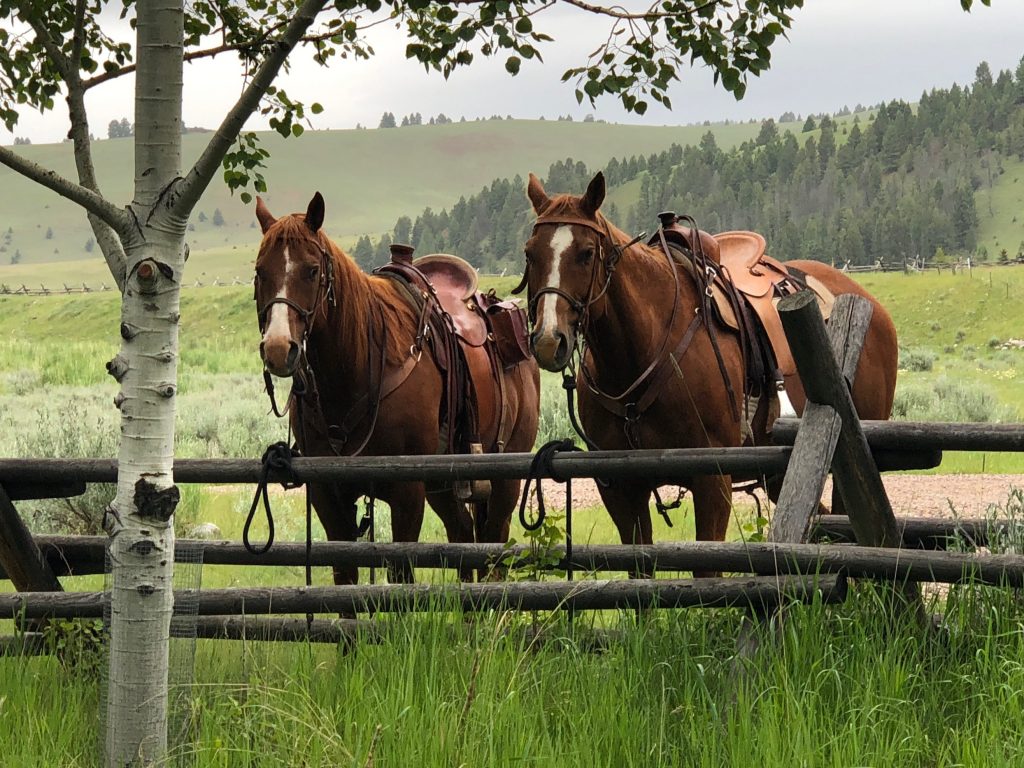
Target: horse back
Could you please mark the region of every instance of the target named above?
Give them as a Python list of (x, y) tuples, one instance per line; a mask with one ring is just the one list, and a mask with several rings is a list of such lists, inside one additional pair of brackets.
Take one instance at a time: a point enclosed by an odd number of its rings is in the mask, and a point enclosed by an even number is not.
[(869, 300), (873, 308), (872, 314), (852, 391), (854, 402), (861, 419), (888, 419), (891, 415), (895, 391), (898, 365), (898, 345), (896, 329), (891, 316), (881, 303), (862, 286), (848, 275), (824, 263), (811, 260), (786, 261), (785, 266), (795, 268), (817, 279), (835, 295), (854, 294)]

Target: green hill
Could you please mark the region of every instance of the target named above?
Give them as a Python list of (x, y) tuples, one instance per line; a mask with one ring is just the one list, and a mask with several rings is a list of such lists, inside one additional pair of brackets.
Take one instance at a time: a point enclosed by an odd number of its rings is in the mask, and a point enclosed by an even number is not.
[[(429, 206), (439, 211), (496, 179), (545, 172), (551, 163), (570, 156), (596, 168), (613, 157), (658, 152), (674, 143), (691, 144), (709, 129), (705, 126), (659, 127), (554, 121), (488, 120), (433, 126), (419, 126), (380, 130), (308, 131), (301, 138), (286, 140), (273, 133), (260, 134), (264, 145), (272, 153), (265, 174), (269, 187), (266, 200), (274, 213), (303, 210), (314, 191), (322, 191), (328, 206), (327, 232), (348, 248), (361, 234), (380, 236), (403, 214), (414, 214)], [(16, 285), (98, 282), (108, 278), (98, 249), (85, 250), (92, 235), (81, 209), (6, 168), (0, 167), (4, 203), (0, 207), (0, 236), (11, 230), (10, 242), (0, 246), (0, 282)], [(195, 259), (187, 276), (228, 279), (250, 271), (253, 245), (259, 240), (252, 211), (216, 180), (197, 206), (188, 238)], [(94, 154), (102, 190), (113, 201), (128, 201), (132, 180), (133, 144), (131, 138), (95, 141)], [(27, 158), (73, 177), (71, 144), (19, 147)], [(758, 125), (748, 123), (712, 126), (720, 144), (728, 148), (754, 136)], [(184, 163), (191, 163), (208, 141), (208, 133), (184, 135)], [(223, 226), (212, 224), (216, 209), (223, 215)], [(8, 262), (20, 252), (20, 264), (12, 268)]]

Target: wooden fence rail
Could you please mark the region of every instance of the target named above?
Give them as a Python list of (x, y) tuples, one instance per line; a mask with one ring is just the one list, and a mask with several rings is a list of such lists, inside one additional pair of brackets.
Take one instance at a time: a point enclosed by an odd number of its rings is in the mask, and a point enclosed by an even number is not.
[[(584, 572), (625, 572), (641, 569), (664, 571), (720, 571), (756, 574), (838, 572), (876, 578), (905, 578), (924, 574), (926, 581), (953, 583), (968, 577), (987, 583), (1016, 583), (1024, 572), (1024, 556), (957, 552), (928, 552), (921, 549), (939, 549), (958, 534), (976, 545), (985, 544), (990, 529), (986, 521), (946, 521), (920, 518), (897, 521), (910, 549), (900, 549), (775, 542), (679, 542), (640, 546), (604, 545), (574, 545), (571, 562), (565, 558), (565, 549), (559, 546), (544, 554), (557, 556), (557, 562), (548, 562), (542, 569), (563, 571), (570, 566)], [(524, 567), (531, 563), (531, 549), (526, 545), (425, 543), (316, 542), (311, 545), (310, 563), (314, 566), (380, 567), (390, 565), (409, 565), (416, 568), (487, 568), (500, 564)], [(175, 545), (183, 552), (203, 551), (203, 565), (295, 567), (305, 565), (305, 542), (276, 542), (269, 551), (259, 556), (248, 551), (240, 542), (181, 539)], [(106, 537), (40, 536), (34, 538), (43, 556), (57, 576), (104, 573)], [(841, 516), (824, 516), (816, 525), (816, 533), (848, 541), (854, 540), (849, 520)], [(990, 528), (998, 534), (1011, 526), (1005, 522)]]

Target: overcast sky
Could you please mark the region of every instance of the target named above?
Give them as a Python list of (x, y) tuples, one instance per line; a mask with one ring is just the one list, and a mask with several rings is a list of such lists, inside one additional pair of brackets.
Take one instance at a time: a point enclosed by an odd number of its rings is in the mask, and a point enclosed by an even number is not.
[[(978, 6), (968, 15), (957, 0), (808, 0), (805, 8), (797, 12), (789, 38), (775, 43), (770, 71), (751, 81), (742, 102), (714, 86), (707, 70), (688, 71), (670, 93), (675, 108), (670, 112), (654, 105), (642, 119), (625, 113), (616, 100), (606, 97), (595, 106), (576, 104), (572, 85), (559, 83), (564, 69), (584, 62), (586, 54), (607, 34), (607, 20), (561, 6), (539, 16), (535, 26), (556, 38), (542, 49), (546, 63), (526, 62), (516, 79), (506, 75), (501, 61), (478, 60), (472, 67), (458, 71), (447, 81), (404, 58), (404, 33), (387, 27), (377, 28), (370, 41), (378, 54), (370, 61), (335, 61), (328, 70), (312, 64), (301, 50), (283, 84), (291, 96), (323, 103), (326, 112), (314, 118), (314, 128), (352, 128), (358, 123), (375, 128), (385, 109), (399, 116), (419, 111), (425, 119), (440, 112), (456, 118), (509, 114), (518, 118), (554, 117), (568, 112), (578, 119), (589, 113), (607, 121), (665, 124), (771, 117), (788, 110), (804, 114), (898, 98), (915, 101), (925, 89), (972, 82), (977, 63), (987, 60), (994, 71), (1015, 69), (1024, 52), (1024, 1), (992, 0), (992, 7)], [(215, 127), (242, 86), (237, 64), (229, 56), (221, 60), (186, 65), (184, 118), (187, 125)], [(108, 121), (131, 115), (133, 81), (127, 77), (90, 92), (88, 104), (93, 134), (105, 137)], [(61, 106), (45, 116), (26, 112), (15, 135), (30, 137), (36, 143), (61, 140), (67, 131), (66, 112)], [(0, 142), (9, 143), (13, 135), (0, 129)], [(258, 119), (250, 127), (266, 127)]]

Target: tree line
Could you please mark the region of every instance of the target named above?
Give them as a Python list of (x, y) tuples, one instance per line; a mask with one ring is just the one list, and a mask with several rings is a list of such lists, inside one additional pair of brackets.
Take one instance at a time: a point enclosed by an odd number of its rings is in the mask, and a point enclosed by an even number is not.
[[(978, 65), (973, 84), (923, 92), (916, 108), (898, 99), (839, 121), (850, 113), (809, 118), (798, 135), (780, 131), (774, 120), (764, 120), (757, 137), (724, 151), (709, 130), (696, 146), (673, 145), (661, 153), (611, 159), (603, 169), (610, 188), (640, 179), (638, 198), (625, 212), (609, 207), (604, 214), (629, 231), (651, 230), (661, 210), (690, 214), (707, 230), (751, 229), (765, 234), (772, 255), (854, 265), (919, 258), (931, 260), (937, 252), (989, 256), (977, 243), (979, 211), (1008, 158), (1024, 159), (1024, 58), (1013, 73), (1004, 70), (994, 77), (987, 63)], [(456, 253), (487, 272), (519, 268), (532, 217), (524, 192), (524, 179), (499, 179), (440, 213), (428, 208), (415, 217), (401, 216), (392, 231), (376, 239), (361, 237), (352, 254), (365, 269), (385, 263), (391, 242), (410, 242), (420, 254), (441, 251)], [(593, 173), (584, 163), (567, 159), (549, 167), (544, 186), (551, 191), (582, 192)]]

